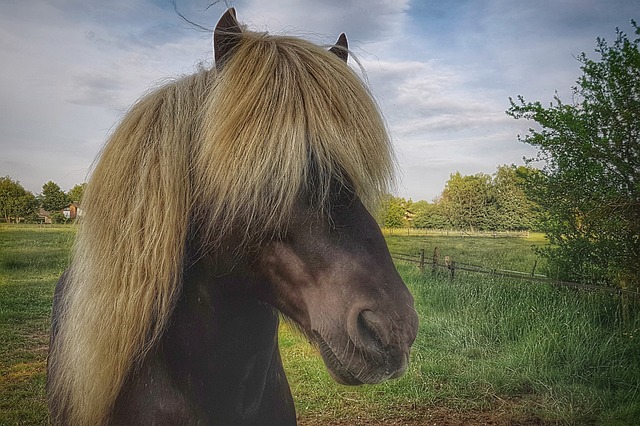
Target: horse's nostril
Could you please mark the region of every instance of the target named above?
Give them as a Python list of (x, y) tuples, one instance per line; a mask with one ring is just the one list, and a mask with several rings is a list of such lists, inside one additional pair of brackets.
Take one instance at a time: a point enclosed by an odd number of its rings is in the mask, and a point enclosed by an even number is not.
[(358, 315), (357, 321), (358, 337), (361, 343), (370, 350), (381, 350), (389, 345), (389, 333), (381, 317), (371, 310), (362, 310)]

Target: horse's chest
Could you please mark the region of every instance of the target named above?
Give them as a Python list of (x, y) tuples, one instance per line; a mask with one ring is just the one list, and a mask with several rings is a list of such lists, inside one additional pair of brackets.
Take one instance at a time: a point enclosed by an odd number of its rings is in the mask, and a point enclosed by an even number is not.
[[(236, 299), (224, 300), (218, 295), (217, 302), (226, 302), (223, 307), (203, 306), (202, 300), (186, 295), (177, 306), (170, 326), (158, 346), (128, 383), (117, 402), (116, 413), (118, 418), (134, 424), (136, 417), (148, 424), (285, 425), (295, 425), (295, 409), (279, 354), (276, 337), (278, 320), (273, 311), (256, 301)], [(189, 306), (192, 301), (197, 306)]]

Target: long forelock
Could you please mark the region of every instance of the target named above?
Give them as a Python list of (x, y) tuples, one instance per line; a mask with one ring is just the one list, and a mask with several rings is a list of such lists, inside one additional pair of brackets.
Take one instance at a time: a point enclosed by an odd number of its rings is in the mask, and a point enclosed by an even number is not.
[(299, 39), (243, 32), (242, 39), (225, 66), (208, 98), (203, 118), (203, 126), (194, 168), (196, 172), (195, 185), (201, 221), (207, 224), (209, 240), (217, 244), (240, 225), (251, 238), (268, 238), (281, 232), (290, 220), (293, 208), (303, 194), (310, 194), (309, 205), (316, 210), (329, 211), (331, 186), (337, 182), (349, 186), (370, 208), (387, 188), (393, 173), (393, 157), (384, 123), (372, 97), (358, 76), (335, 55), (320, 47)]

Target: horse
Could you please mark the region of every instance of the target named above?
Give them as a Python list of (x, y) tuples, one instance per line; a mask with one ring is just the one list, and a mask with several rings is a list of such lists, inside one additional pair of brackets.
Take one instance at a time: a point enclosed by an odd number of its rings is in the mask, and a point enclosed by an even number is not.
[(392, 180), (394, 165), (392, 148), (382, 116), (361, 78), (347, 65), (348, 45), (344, 33), (329, 50), (298, 38), (249, 31), (230, 8), (214, 28), (214, 65), (166, 83), (136, 101), (109, 137), (93, 169), (82, 203), (83, 212), (69, 266), (56, 285), (53, 302), (51, 343), (47, 367), (47, 396), (52, 424), (145, 424), (296, 425), (296, 412), (278, 347), (277, 332), (281, 316), (292, 322), (317, 349), (333, 379), (345, 385), (375, 384), (404, 374), (419, 324), (412, 296), (396, 270), (380, 230), (370, 211)]

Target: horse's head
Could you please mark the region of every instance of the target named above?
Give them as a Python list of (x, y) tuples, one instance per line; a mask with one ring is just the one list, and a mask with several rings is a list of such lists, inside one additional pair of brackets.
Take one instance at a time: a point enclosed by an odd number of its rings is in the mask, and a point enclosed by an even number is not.
[[(214, 37), (216, 66), (220, 75), (210, 115), (227, 117), (225, 124), (215, 120), (206, 138), (216, 143), (207, 144), (200, 158), (208, 180), (201, 187), (226, 190), (212, 193), (205, 205), (218, 205), (228, 209), (232, 202), (220, 203), (221, 198), (232, 200), (237, 207), (230, 210), (245, 224), (234, 228), (268, 237), (259, 240), (262, 244), (255, 266), (268, 283), (262, 290), (261, 299), (275, 307), (298, 324), (307, 337), (317, 345), (329, 370), (339, 382), (347, 384), (377, 383), (401, 375), (406, 369), (411, 345), (416, 337), (418, 322), (411, 295), (396, 270), (378, 226), (361, 201), (385, 185), (392, 170), (389, 140), (380, 115), (366, 88), (345, 63), (348, 50), (344, 34), (330, 50), (339, 60), (321, 48), (299, 40), (243, 34), (231, 9), (219, 22)], [(224, 223), (227, 217), (216, 211), (209, 223)]]
[(304, 207), (298, 207), (296, 216), (285, 237), (268, 245), (260, 257), (260, 268), (267, 275), (270, 287), (264, 299), (294, 321), (309, 339), (316, 344), (332, 376), (340, 383), (352, 385), (377, 383), (387, 379), (399, 377), (407, 367), (410, 348), (416, 336), (418, 325), (418, 318), (413, 306), (413, 298), (395, 268), (378, 225), (357, 197), (343, 190), (336, 199), (327, 215), (310, 214)]

